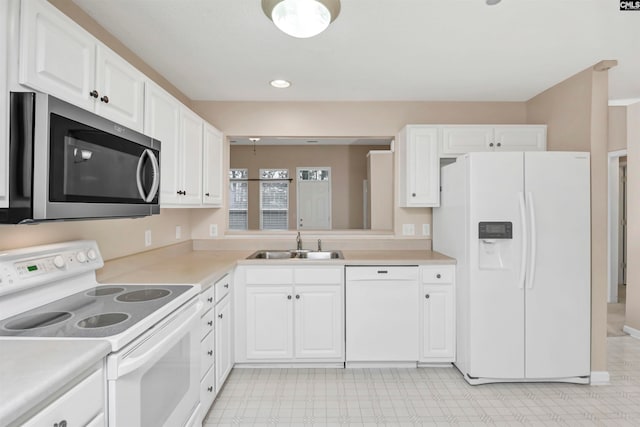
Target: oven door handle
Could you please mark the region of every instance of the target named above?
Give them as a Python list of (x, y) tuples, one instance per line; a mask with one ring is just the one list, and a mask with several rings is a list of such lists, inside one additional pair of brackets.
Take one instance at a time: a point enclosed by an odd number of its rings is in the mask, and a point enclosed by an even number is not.
[(155, 333), (161, 335), (172, 328), (174, 329), (159, 341), (146, 348), (146, 342), (136, 349), (131, 353), (136, 353), (141, 350), (141, 355), (136, 355), (124, 358), (122, 363), (117, 366), (116, 373), (116, 377), (122, 377), (132, 372), (146, 364), (151, 365), (165, 355), (167, 349), (169, 349), (183, 338), (190, 330), (194, 330), (198, 324), (196, 320), (200, 318), (201, 303), (198, 301), (189, 308), (163, 325), (160, 330)]
[[(141, 155), (138, 162), (137, 167), (136, 178), (138, 191), (142, 199), (147, 203), (152, 201), (156, 194), (158, 190), (160, 181), (159, 178), (159, 166), (158, 161), (156, 157), (153, 152), (149, 149), (145, 149)], [(148, 195), (145, 195), (144, 189), (142, 185), (142, 170), (143, 160), (147, 155), (151, 161), (153, 172), (153, 181), (151, 189)]]

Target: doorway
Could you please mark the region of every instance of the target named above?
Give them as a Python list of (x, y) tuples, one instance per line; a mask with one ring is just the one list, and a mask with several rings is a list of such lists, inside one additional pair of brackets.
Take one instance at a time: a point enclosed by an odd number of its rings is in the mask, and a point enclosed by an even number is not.
[(331, 168), (327, 167), (315, 167), (311, 168), (303, 167), (298, 167), (296, 172), (297, 176), (297, 226), (298, 230), (330, 230), (332, 226), (331, 213)]
[(609, 234), (608, 291), (607, 327), (607, 336), (622, 336), (627, 334), (623, 331), (625, 320), (626, 298), (627, 235), (626, 231), (627, 223), (627, 163), (626, 150), (609, 153)]

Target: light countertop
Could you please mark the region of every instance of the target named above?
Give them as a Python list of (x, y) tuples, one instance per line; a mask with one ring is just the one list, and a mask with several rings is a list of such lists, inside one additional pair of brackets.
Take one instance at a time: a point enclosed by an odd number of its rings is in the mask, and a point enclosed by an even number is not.
[(77, 377), (82, 374), (107, 355), (111, 349), (107, 341), (99, 341), (52, 339), (27, 340), (23, 339), (1, 339), (0, 344), (0, 425), (5, 426), (21, 417), (30, 410), (43, 402)]
[(103, 282), (114, 283), (155, 283), (200, 284), (204, 290), (209, 287), (237, 265), (349, 265), (418, 265), (441, 264), (456, 264), (454, 259), (433, 251), (425, 250), (397, 250), (391, 251), (369, 250), (353, 250), (343, 251), (344, 259), (320, 260), (288, 259), (283, 260), (273, 259), (245, 259), (254, 251), (207, 251), (203, 250), (190, 252), (168, 259), (163, 259), (157, 263), (148, 265), (110, 278)]

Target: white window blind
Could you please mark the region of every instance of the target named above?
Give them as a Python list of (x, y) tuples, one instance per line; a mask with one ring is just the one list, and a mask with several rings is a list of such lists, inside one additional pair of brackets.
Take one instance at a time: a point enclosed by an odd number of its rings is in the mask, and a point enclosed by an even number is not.
[(248, 230), (248, 169), (230, 169), (229, 173), (230, 183), (229, 212), (229, 230)]
[(261, 229), (266, 230), (288, 230), (289, 202), (289, 189), (288, 170), (284, 169), (260, 169), (260, 217)]

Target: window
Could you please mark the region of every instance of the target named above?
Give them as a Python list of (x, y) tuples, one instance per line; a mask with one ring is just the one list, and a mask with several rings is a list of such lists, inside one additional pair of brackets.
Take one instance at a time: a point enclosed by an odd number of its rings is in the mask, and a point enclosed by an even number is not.
[(260, 169), (260, 226), (262, 230), (288, 230), (289, 200), (289, 177), (288, 170), (284, 169)]
[(229, 230), (248, 230), (248, 169), (230, 169), (229, 172), (230, 183), (229, 212)]

